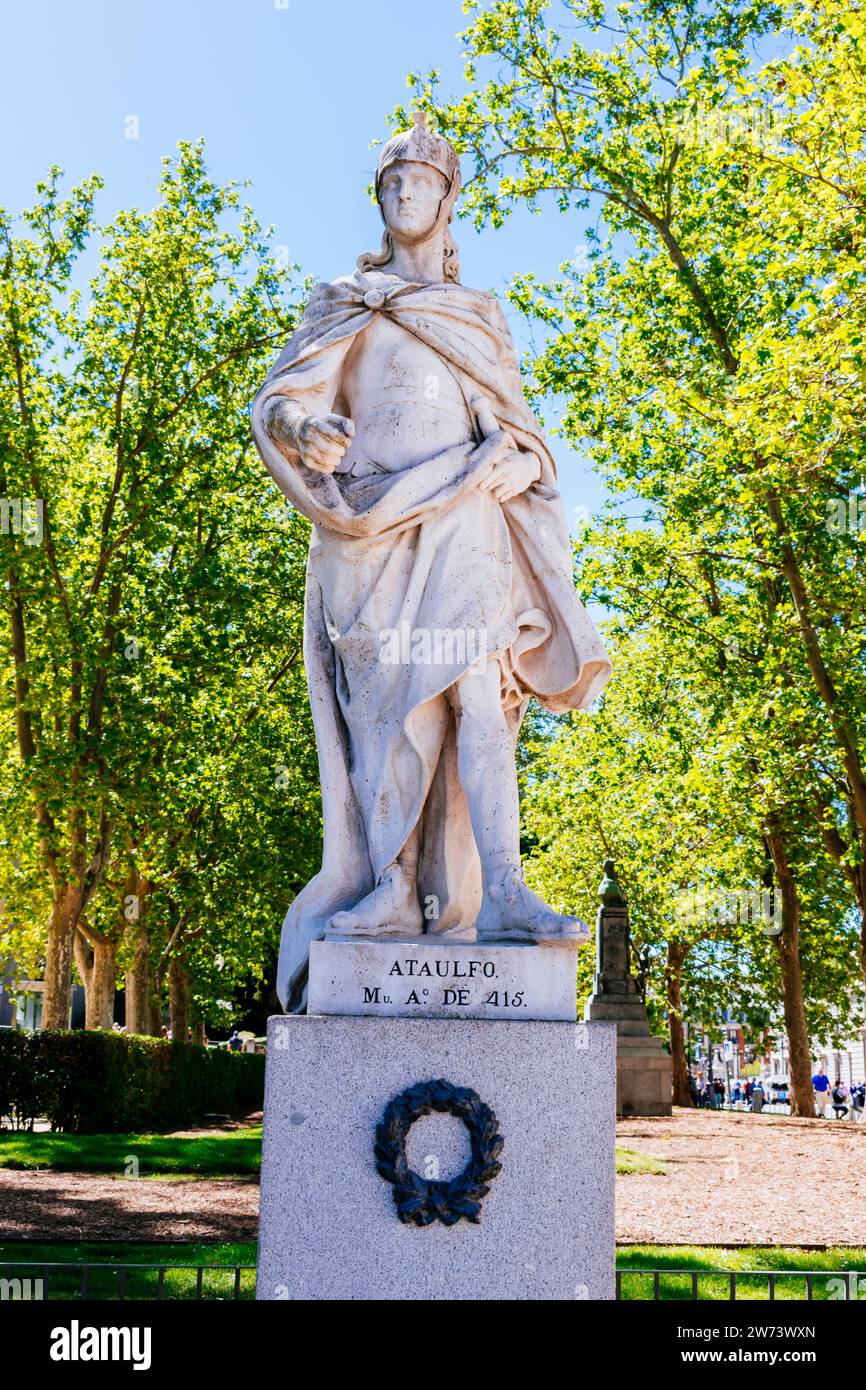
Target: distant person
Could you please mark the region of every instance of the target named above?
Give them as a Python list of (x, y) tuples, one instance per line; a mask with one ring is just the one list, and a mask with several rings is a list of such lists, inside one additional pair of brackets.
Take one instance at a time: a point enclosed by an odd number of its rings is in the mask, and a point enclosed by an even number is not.
[(228, 1042), (228, 1048), (233, 1052), (240, 1052), (243, 1045), (238, 1033), (235, 1029), (230, 1036)]
[(742, 1089), (740, 1083), (736, 1082), (732, 1088), (731, 1097), (732, 1103), (738, 1110), (742, 1099)]
[(815, 1096), (816, 1108), (816, 1115), (822, 1118), (826, 1117), (826, 1110), (831, 1098), (831, 1090), (829, 1078), (826, 1076), (824, 1067), (820, 1065), (817, 1072), (812, 1078), (812, 1083)]
[(866, 1085), (862, 1084), (853, 1089), (851, 1094), (852, 1104), (852, 1120), (856, 1122), (862, 1122), (864, 1115), (864, 1109), (866, 1109)]
[(764, 1105), (765, 1095), (762, 1083), (759, 1080), (752, 1088), (750, 1105), (753, 1113), (761, 1113)]
[(837, 1077), (836, 1082), (832, 1090), (831, 1097), (832, 1108), (836, 1119), (843, 1118), (849, 1113), (849, 1108), (847, 1102), (849, 1094), (848, 1089), (843, 1083), (841, 1079)]

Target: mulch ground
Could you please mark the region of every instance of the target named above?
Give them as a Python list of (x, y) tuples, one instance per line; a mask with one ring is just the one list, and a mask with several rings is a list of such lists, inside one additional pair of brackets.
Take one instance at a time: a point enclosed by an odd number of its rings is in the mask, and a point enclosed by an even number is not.
[(866, 1123), (676, 1109), (671, 1119), (638, 1118), (618, 1123), (618, 1141), (622, 1146), (662, 1160), (667, 1171), (662, 1175), (627, 1174), (616, 1179), (616, 1221), (618, 1242), (648, 1244), (866, 1246)]
[[(624, 1243), (726, 1245), (866, 1245), (866, 1124), (677, 1110), (671, 1119), (631, 1119), (618, 1123), (619, 1144), (662, 1161), (665, 1174), (630, 1174), (617, 1177), (617, 1240)], [(252, 1180), (145, 1180), (78, 1174), (0, 1170), (0, 1239), (40, 1241), (253, 1241), (257, 1232), (259, 1186)]]
[(66, 1241), (255, 1241), (258, 1222), (259, 1190), (256, 1180), (155, 1180), (114, 1178), (102, 1175), (0, 1170), (0, 1240), (43, 1242)]

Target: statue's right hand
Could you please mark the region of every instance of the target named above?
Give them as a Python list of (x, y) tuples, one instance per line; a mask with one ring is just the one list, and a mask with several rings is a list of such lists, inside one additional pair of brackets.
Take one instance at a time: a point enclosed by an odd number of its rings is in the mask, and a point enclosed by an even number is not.
[(355, 433), (353, 422), (348, 418), (332, 413), (324, 416), (306, 416), (297, 432), (297, 447), (303, 463), (314, 470), (332, 474), (342, 459)]

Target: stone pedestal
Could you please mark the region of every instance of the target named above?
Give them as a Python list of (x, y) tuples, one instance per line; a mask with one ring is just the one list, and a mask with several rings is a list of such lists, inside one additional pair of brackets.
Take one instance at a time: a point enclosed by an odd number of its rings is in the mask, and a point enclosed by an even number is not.
[(659, 1039), (650, 1033), (645, 1007), (630, 969), (630, 945), (627, 903), (614, 876), (614, 864), (608, 860), (605, 865), (605, 876), (599, 892), (602, 904), (598, 912), (596, 940), (596, 969), (593, 994), (585, 1007), (584, 1017), (587, 1021), (614, 1023), (617, 1031), (617, 1114), (621, 1116), (663, 1116), (672, 1114), (672, 1061)]
[[(483, 1300), (612, 1299), (614, 1295), (614, 1104), (615, 1026), (604, 1023), (288, 1015), (269, 1019), (257, 1298), (268, 1300)], [(490, 1182), (477, 1223), (406, 1225), (399, 1219), (392, 1184), (378, 1174), (374, 1152), (376, 1129), (389, 1102), (412, 1086), (439, 1078), (472, 1091), (492, 1110), (502, 1139), (501, 1170)], [(445, 1181), (461, 1171), (470, 1157), (468, 1133), (460, 1119), (435, 1112), (416, 1121), (405, 1140), (409, 1166), (421, 1176)]]
[(672, 1061), (659, 1039), (650, 1033), (643, 1002), (594, 995), (585, 1008), (585, 1018), (594, 1022), (607, 1021), (615, 1026), (617, 1035), (616, 1092), (617, 1115), (622, 1117), (643, 1116), (669, 1116), (672, 1112)]

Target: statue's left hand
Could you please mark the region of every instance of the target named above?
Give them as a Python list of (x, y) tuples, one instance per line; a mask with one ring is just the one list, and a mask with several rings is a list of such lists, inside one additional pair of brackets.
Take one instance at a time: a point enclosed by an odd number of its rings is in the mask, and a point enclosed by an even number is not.
[(489, 475), (479, 486), (480, 490), (489, 491), (499, 502), (504, 502), (522, 493), (540, 478), (541, 466), (535, 454), (514, 449), (505, 453)]

